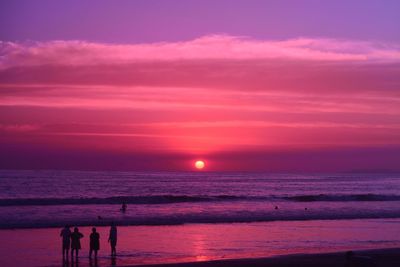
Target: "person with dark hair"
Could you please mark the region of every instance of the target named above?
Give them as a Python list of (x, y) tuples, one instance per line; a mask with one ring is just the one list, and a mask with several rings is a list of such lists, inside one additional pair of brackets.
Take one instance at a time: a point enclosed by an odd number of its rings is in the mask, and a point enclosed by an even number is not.
[(80, 230), (76, 227), (75, 227), (73, 232), (71, 235), (71, 261), (73, 258), (73, 253), (75, 249), (76, 261), (78, 258), (78, 254), (81, 247), (80, 239), (83, 238), (83, 234), (78, 231)]
[(68, 225), (67, 225), (61, 230), (60, 237), (62, 237), (62, 248), (63, 260), (65, 260), (65, 258), (68, 262), (69, 255), (70, 241), (71, 233), (70, 229)]
[(113, 222), (110, 229), (108, 241), (110, 243), (111, 249), (111, 256), (116, 256), (116, 252), (117, 236), (117, 228)]
[(92, 255), (92, 253), (94, 250), (95, 258), (97, 258), (97, 254), (100, 247), (100, 236), (95, 227), (92, 228), (92, 233), (90, 235), (90, 251), (89, 256), (91, 259)]

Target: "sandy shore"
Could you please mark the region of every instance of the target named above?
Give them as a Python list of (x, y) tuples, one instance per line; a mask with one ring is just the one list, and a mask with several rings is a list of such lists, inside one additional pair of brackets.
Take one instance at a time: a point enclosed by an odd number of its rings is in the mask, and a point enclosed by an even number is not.
[[(364, 255), (370, 255), (381, 266), (400, 266), (399, 219), (381, 220), (304, 221), (298, 222), (274, 222), (243, 224), (199, 224), (168, 226), (122, 226), (118, 227), (119, 238), (117, 248), (118, 257), (113, 260), (110, 256), (110, 247), (107, 241), (109, 227), (97, 227), (101, 241), (97, 267), (112, 266), (214, 266), (345, 266), (345, 251), (350, 250), (359, 251)], [(36, 266), (62, 266), (60, 228), (41, 228), (39, 229), (0, 229), (0, 234), (5, 242), (0, 243), (0, 266), (13, 266), (17, 267)], [(79, 267), (87, 267), (92, 266), (88, 258), (90, 227), (79, 227), (84, 236), (81, 242), (82, 248), (79, 254)]]
[[(143, 265), (135, 265), (135, 267), (141, 266), (142, 267), (201, 267), (237, 267), (241, 266), (262, 267), (294, 267), (305, 266), (310, 267), (314, 266), (335, 267), (342, 267), (346, 266), (345, 252), (335, 252), (337, 253), (314, 254), (300, 254), (265, 258), (247, 259), (220, 260), (214, 261), (195, 262), (171, 264)], [(400, 266), (400, 248), (396, 248), (394, 249), (387, 249), (371, 250), (355, 251), (355, 256), (368, 257), (379, 267), (396, 267)], [(369, 266), (367, 265), (353, 265), (356, 266)]]

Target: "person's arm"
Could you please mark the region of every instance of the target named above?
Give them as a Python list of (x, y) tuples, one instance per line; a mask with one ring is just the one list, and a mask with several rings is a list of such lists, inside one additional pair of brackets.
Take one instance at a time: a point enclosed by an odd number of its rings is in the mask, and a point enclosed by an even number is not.
[(63, 235), (63, 230), (61, 230), (60, 235), (61, 238)]

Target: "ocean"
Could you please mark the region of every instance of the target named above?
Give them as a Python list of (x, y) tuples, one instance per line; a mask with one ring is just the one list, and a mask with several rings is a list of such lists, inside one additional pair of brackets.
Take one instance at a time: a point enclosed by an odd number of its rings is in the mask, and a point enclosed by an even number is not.
[[(59, 266), (61, 241), (58, 233), (64, 225), (78, 226), (85, 236), (82, 242), (83, 255), (87, 258), (88, 238), (92, 226), (97, 226), (101, 239), (99, 262), (101, 266), (113, 265), (109, 256), (109, 246), (106, 242), (110, 223), (115, 222), (118, 226), (118, 266), (137, 264), (214, 260), (218, 259), (272, 256), (297, 253), (313, 253), (339, 251), (354, 249), (387, 248), (400, 246), (400, 174), (292, 174), (184, 172), (97, 172), (75, 171), (10, 171), (2, 170), (0, 174), (0, 235), (8, 241), (0, 244), (0, 255), (9, 255), (0, 260), (3, 266)], [(122, 202), (127, 204), (126, 213), (120, 211)], [(81, 261), (80, 266), (88, 266), (89, 262)]]
[[(317, 220), (377, 218), (400, 218), (400, 174), (300, 174), (240, 173), (185, 172), (95, 172), (73, 171), (4, 171), (0, 172), (0, 228), (22, 228), (59, 227), (65, 225), (107, 225), (112, 221), (122, 225), (176, 225), (190, 223), (220, 223)], [(127, 210), (124, 214), (120, 210), (122, 203), (127, 203)]]

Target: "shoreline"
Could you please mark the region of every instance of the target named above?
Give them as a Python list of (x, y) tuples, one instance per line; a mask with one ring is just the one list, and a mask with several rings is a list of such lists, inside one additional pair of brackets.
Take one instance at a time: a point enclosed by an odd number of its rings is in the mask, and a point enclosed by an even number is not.
[(305, 219), (292, 218), (280, 219), (272, 219), (266, 220), (262, 219), (258, 220), (234, 220), (208, 221), (170, 222), (166, 222), (152, 223), (147, 221), (146, 223), (133, 223), (124, 221), (120, 221), (108, 218), (105, 218), (99, 221), (87, 222), (78, 222), (74, 221), (54, 224), (37, 224), (33, 226), (26, 226), (22, 225), (16, 226), (7, 226), (0, 224), (0, 230), (24, 230), (47, 229), (58, 229), (68, 225), (80, 227), (108, 227), (114, 221), (118, 226), (127, 227), (161, 227), (176, 226), (199, 225), (211, 225), (228, 224), (232, 225), (249, 224), (265, 223), (288, 222), (297, 222), (326, 221), (348, 221), (389, 219), (400, 220), (400, 216), (391, 216), (367, 216), (345, 217), (338, 218), (336, 217), (325, 217), (327, 218), (312, 217)]
[[(322, 253), (311, 253), (293, 254), (273, 256), (269, 257), (249, 258), (230, 259), (218, 260), (176, 263), (156, 264), (134, 265), (129, 265), (126, 267), (181, 267), (185, 266), (190, 267), (237, 267), (241, 266), (264, 267), (315, 266), (334, 267), (345, 266), (346, 262), (345, 253), (348, 251), (338, 251), (340, 252)], [(400, 247), (394, 248), (373, 249), (363, 250), (353, 250), (356, 256), (369, 257), (378, 267), (395, 267), (400, 266)]]
[[(110, 247), (107, 241), (109, 227), (98, 227), (97, 231), (100, 235), (100, 248), (98, 262), (99, 266), (151, 266), (170, 267), (191, 266), (195, 267), (234, 266), (325, 266), (332, 261), (325, 258), (330, 257), (337, 264), (332, 266), (344, 266), (344, 253), (348, 250), (373, 252), (380, 255), (390, 255), (382, 258), (393, 258), (389, 251), (395, 251), (400, 258), (400, 239), (398, 230), (400, 219), (386, 220), (375, 220), (319, 221), (281, 222), (232, 224), (191, 224), (175, 226), (118, 226), (117, 258), (113, 260), (110, 256)], [(7, 241), (0, 244), (1, 254), (9, 256), (0, 258), (0, 266), (13, 266), (17, 267), (32, 266), (60, 266), (62, 259), (60, 251), (61, 246), (60, 228), (44, 228), (40, 229), (16, 229), (0, 230), (0, 234)], [(90, 227), (79, 227), (80, 232), (85, 236), (81, 241), (82, 248), (79, 254), (79, 267), (89, 267), (90, 263), (88, 259)], [(300, 265), (286, 265), (300, 261), (311, 262)], [(400, 259), (395, 264), (383, 266), (400, 266)]]

